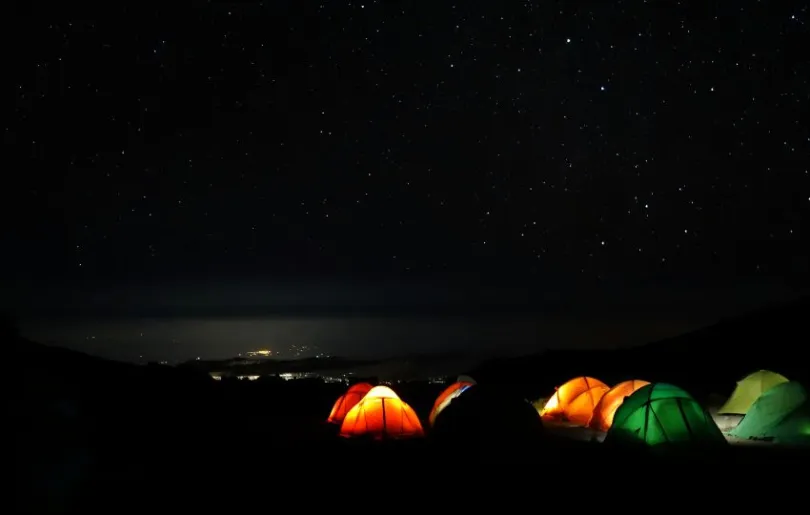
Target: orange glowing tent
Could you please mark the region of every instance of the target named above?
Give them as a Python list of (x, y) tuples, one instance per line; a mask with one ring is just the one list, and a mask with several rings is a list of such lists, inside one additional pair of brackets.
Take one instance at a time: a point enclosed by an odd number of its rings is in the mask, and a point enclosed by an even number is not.
[(591, 377), (582, 376), (571, 379), (557, 388), (555, 392), (548, 400), (540, 412), (541, 417), (545, 420), (566, 420), (566, 409), (579, 395), (588, 391), (592, 388), (599, 386), (610, 389), (606, 384), (599, 380)]
[(611, 427), (616, 410), (621, 406), (625, 398), (631, 395), (640, 388), (650, 383), (643, 380), (629, 380), (620, 383), (611, 388), (608, 392), (604, 394), (599, 402), (593, 411), (593, 415), (589, 423), (589, 427), (603, 431), (607, 431)]
[(371, 389), (362, 400), (349, 410), (343, 421), (340, 432), (340, 436), (349, 438), (364, 436), (379, 440), (391, 438), (396, 439), (419, 437), (424, 436), (424, 431), (418, 417), (413, 409), (399, 398), (395, 392), (386, 386), (378, 386)]
[(429, 415), (429, 424), (433, 426), (436, 418), (441, 411), (454, 399), (460, 395), (471, 386), (476, 383), (464, 381), (459, 381), (452, 384), (442, 391), (435, 401), (433, 406)]
[(564, 419), (573, 424), (584, 426), (588, 425), (593, 415), (594, 409), (601, 399), (611, 389), (607, 386), (603, 385), (596, 385), (581, 393), (567, 405), (564, 411)]
[(345, 394), (340, 396), (334, 404), (327, 421), (328, 423), (339, 424), (341, 425), (346, 415), (355, 405), (361, 401), (369, 391), (373, 389), (372, 384), (362, 382), (355, 384), (349, 388)]

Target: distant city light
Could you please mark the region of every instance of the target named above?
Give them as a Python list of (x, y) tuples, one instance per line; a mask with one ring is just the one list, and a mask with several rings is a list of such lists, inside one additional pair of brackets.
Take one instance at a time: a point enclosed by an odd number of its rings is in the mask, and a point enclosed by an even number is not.
[(269, 357), (275, 354), (272, 351), (268, 349), (260, 349), (258, 350), (253, 351), (249, 351), (245, 354), (250, 357)]

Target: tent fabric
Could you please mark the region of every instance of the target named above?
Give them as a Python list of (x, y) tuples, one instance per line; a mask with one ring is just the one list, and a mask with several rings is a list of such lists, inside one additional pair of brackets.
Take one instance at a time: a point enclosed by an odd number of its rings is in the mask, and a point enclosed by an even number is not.
[(612, 425), (606, 435), (605, 443), (636, 444), (645, 444), (649, 446), (658, 446), (666, 444), (715, 445), (726, 444), (726, 440), (707, 412), (685, 391), (675, 386), (664, 383), (653, 383), (640, 388), (627, 398), (616, 411)]
[(594, 409), (601, 399), (610, 389), (606, 386), (599, 385), (589, 389), (579, 395), (566, 406), (564, 413), (565, 420), (573, 424), (583, 426), (587, 426), (593, 415)]
[(590, 377), (583, 376), (574, 378), (561, 385), (548, 400), (540, 412), (541, 417), (545, 420), (565, 420), (565, 411), (569, 404), (581, 394), (596, 386), (609, 387), (600, 380)]
[(429, 415), (429, 423), (432, 427), (434, 425), (436, 416), (454, 399), (460, 395), (475, 383), (467, 382), (457, 382), (452, 384), (442, 391), (435, 401), (433, 406)]
[(373, 387), (371, 384), (362, 382), (350, 387), (345, 394), (341, 395), (334, 404), (327, 420), (328, 423), (338, 424), (342, 423), (346, 415), (356, 404), (360, 402)]
[(641, 387), (651, 384), (647, 381), (635, 379), (621, 382), (614, 386), (607, 392), (602, 397), (596, 407), (594, 408), (593, 415), (588, 425), (592, 428), (602, 431), (607, 431), (612, 425), (615, 413), (624, 400)]
[(788, 382), (787, 378), (778, 373), (766, 370), (759, 370), (747, 376), (738, 382), (736, 387), (730, 397), (716, 413), (722, 415), (731, 414), (744, 415), (761, 395), (772, 388), (780, 384)]
[(810, 402), (807, 391), (799, 382), (791, 381), (773, 387), (761, 395), (751, 407), (740, 423), (729, 434), (737, 438), (756, 439), (771, 439), (780, 443), (810, 443)]
[(471, 377), (467, 375), (459, 375), (457, 379), (456, 378), (456, 382), (467, 383), (473, 384), (477, 384), (477, 382)]
[(501, 450), (525, 453), (527, 449), (544, 438), (543, 424), (536, 409), (524, 399), (505, 389), (491, 386), (472, 385), (437, 415), (433, 429), (432, 435), (437, 441), (444, 442), (451, 446), (459, 446), (484, 452), (492, 451), (496, 454)]
[(389, 387), (375, 387), (358, 403), (347, 413), (341, 426), (340, 436), (348, 438), (355, 437), (369, 437), (376, 440), (391, 439), (404, 439), (424, 436), (424, 431), (420, 421), (414, 410), (404, 402)]
[(366, 393), (365, 398), (378, 398), (395, 399), (399, 399), (399, 396), (389, 387), (384, 385), (380, 385), (374, 387)]

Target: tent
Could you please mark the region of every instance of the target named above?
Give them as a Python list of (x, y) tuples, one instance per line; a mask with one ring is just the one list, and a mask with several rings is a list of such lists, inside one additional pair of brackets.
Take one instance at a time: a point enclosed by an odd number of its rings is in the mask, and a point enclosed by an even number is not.
[(616, 411), (612, 425), (606, 434), (605, 443), (636, 444), (645, 444), (649, 446), (658, 446), (664, 444), (682, 444), (703, 445), (726, 444), (726, 440), (707, 412), (685, 391), (675, 386), (664, 383), (652, 383), (640, 388), (627, 398)]
[(545, 420), (565, 420), (565, 411), (569, 404), (581, 394), (597, 386), (609, 388), (606, 384), (593, 377), (577, 377), (568, 381), (556, 389), (555, 393), (550, 397), (540, 412), (541, 417)]
[(493, 386), (473, 385), (459, 396), (437, 415), (431, 436), (438, 442), (444, 443), (448, 447), (461, 449), (465, 452), (477, 452), (488, 453), (508, 459), (510, 457), (523, 459), (534, 444), (541, 442), (544, 436), (543, 425), (536, 409), (524, 399), (505, 389)]
[(341, 395), (334, 404), (327, 421), (329, 423), (338, 424), (342, 423), (346, 415), (373, 387), (371, 384), (362, 382), (355, 384), (348, 389), (345, 394)]
[(353, 407), (346, 415), (341, 426), (340, 436), (349, 438), (363, 436), (378, 440), (411, 438), (424, 436), (424, 432), (418, 417), (412, 408), (400, 399), (394, 391), (385, 386), (378, 386), (371, 389), (362, 400)]
[(779, 443), (801, 443), (810, 444), (810, 402), (807, 391), (799, 382), (791, 381), (777, 385), (763, 393), (750, 408), (738, 426), (728, 434), (737, 438), (758, 439), (771, 439)]
[(436, 416), (451, 402), (475, 383), (459, 381), (452, 384), (442, 391), (435, 401), (433, 406), (429, 415), (429, 423), (432, 427), (434, 425)]
[(616, 411), (626, 398), (640, 388), (650, 383), (642, 380), (631, 380), (624, 381), (612, 387), (609, 391), (604, 394), (595, 408), (594, 407), (593, 415), (588, 425), (592, 428), (602, 431), (607, 431), (613, 423), (614, 416)]
[(604, 385), (598, 385), (592, 387), (580, 394), (565, 407), (564, 414), (564, 419), (569, 422), (577, 425), (584, 426), (588, 425), (593, 415), (594, 409), (601, 399), (611, 388)]
[(780, 384), (788, 382), (788, 379), (780, 374), (766, 370), (760, 370), (750, 374), (738, 382), (736, 387), (730, 397), (717, 412), (720, 415), (733, 414), (744, 415), (754, 403), (763, 393)]

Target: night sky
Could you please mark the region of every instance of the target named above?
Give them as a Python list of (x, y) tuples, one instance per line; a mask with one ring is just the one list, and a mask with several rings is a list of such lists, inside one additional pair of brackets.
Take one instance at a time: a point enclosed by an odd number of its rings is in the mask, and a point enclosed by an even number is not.
[(498, 285), (566, 291), (566, 284), (620, 290), (623, 284), (669, 284), (699, 288), (707, 284), (778, 283), (789, 288), (808, 283), (807, 221), (810, 210), (810, 63), (806, 57), (810, 16), (807, 1), (466, 1), (417, 3), (369, 1), (180, 2), (27, 3), (15, 20), (12, 115), (4, 118), (4, 155), (11, 164), (11, 230), (4, 243), (4, 276), (25, 292), (63, 285), (162, 284), (168, 281), (337, 281), (350, 290), (353, 284)]

